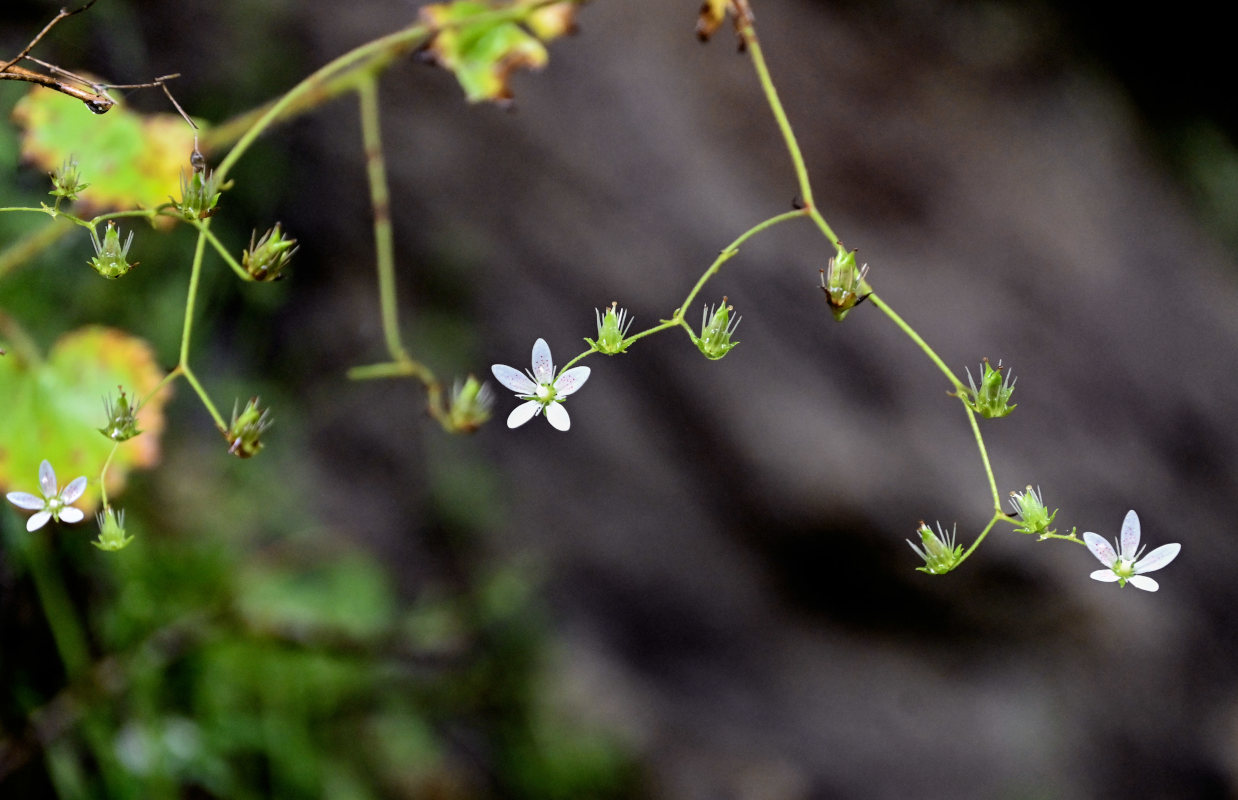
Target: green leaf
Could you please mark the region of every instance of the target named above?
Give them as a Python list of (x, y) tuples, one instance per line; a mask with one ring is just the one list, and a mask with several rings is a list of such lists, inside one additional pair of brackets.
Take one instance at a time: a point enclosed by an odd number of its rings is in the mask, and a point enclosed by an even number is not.
[[(93, 326), (70, 332), (57, 341), (45, 361), (7, 347), (7, 355), (0, 357), (0, 393), (5, 405), (0, 421), (0, 489), (36, 492), (39, 463), (46, 458), (52, 465), (62, 485), (82, 474), (91, 481), (79, 506), (88, 511), (99, 504), (98, 475), (114, 443), (97, 430), (105, 423), (103, 397), (116, 395), (119, 385), (133, 398), (144, 398), (164, 377), (147, 342), (115, 329)], [(142, 434), (120, 445), (107, 474), (109, 497), (121, 492), (129, 469), (152, 466), (158, 460), (160, 435), (164, 426), (163, 407), (171, 392), (165, 389), (145, 404), (137, 415)]]
[(35, 87), (15, 105), (14, 120), (24, 129), (21, 145), (22, 158), (48, 174), (73, 158), (79, 165), (82, 179), (90, 185), (79, 195), (76, 211), (83, 216), (141, 207), (152, 208), (165, 203), (178, 192), (181, 172), (189, 169), (189, 157), (194, 147), (194, 131), (181, 117), (171, 114), (142, 115), (129, 111), (120, 101), (105, 115), (92, 114), (80, 101), (57, 92)]

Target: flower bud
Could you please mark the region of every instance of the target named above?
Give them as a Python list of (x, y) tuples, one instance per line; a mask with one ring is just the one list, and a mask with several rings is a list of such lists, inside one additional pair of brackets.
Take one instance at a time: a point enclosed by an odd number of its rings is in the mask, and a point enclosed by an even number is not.
[(80, 177), (77, 162), (71, 158), (64, 162), (61, 168), (51, 173), (51, 179), (54, 189), (48, 193), (57, 198), (58, 203), (62, 198), (71, 201), (77, 200), (77, 194), (87, 188), (89, 184), (79, 183)]
[(971, 391), (963, 395), (964, 402), (974, 411), (987, 418), (998, 418), (1009, 414), (1017, 405), (1009, 405), (1008, 401), (1013, 392), (1017, 379), (1007, 375), (1003, 381), (1001, 361), (995, 369), (985, 357), (982, 364), (982, 376), (978, 389), (968, 369), (967, 372)]
[(92, 543), (99, 549), (107, 551), (117, 551), (122, 549), (133, 541), (133, 537), (127, 535), (124, 525), (124, 510), (117, 511), (109, 506), (96, 515), (100, 531), (98, 539)]
[(219, 181), (214, 172), (209, 173), (195, 168), (188, 178), (182, 171), (180, 178), (181, 202), (169, 197), (176, 209), (186, 221), (205, 219), (213, 215), (221, 193)]
[(456, 380), (451, 393), (447, 417), (443, 424), (444, 428), (450, 432), (458, 432), (473, 433), (490, 418), (494, 397), (488, 385), (476, 379), (472, 374), (464, 381)]
[(863, 292), (868, 266), (856, 267), (855, 258), (856, 251), (852, 250), (829, 259), (828, 269), (821, 270), (821, 287), (826, 295), (827, 302), (836, 321), (841, 322), (851, 309), (868, 297), (871, 292)]
[(262, 449), (261, 436), (272, 424), (269, 409), (260, 409), (259, 398), (255, 397), (249, 400), (246, 405), (239, 413), (235, 404), (230, 426), (224, 434), (229, 444), (228, 452), (241, 458), (249, 458), (255, 455)]
[(716, 360), (724, 356), (740, 342), (732, 342), (731, 338), (742, 317), (729, 320), (734, 307), (728, 305), (725, 295), (716, 310), (711, 307), (703, 311), (702, 332), (699, 338), (693, 336), (693, 341), (701, 352), (709, 359)]
[(916, 570), (931, 574), (944, 574), (952, 570), (959, 563), (963, 547), (955, 545), (956, 525), (950, 534), (946, 534), (938, 522), (936, 534), (923, 520), (917, 530), (921, 543), (921, 547), (907, 539), (907, 542), (926, 564)]
[(1022, 525), (1015, 529), (1017, 533), (1035, 534), (1042, 535), (1054, 532), (1049, 528), (1058, 510), (1056, 508), (1051, 514), (1044, 505), (1039, 488), (1035, 489), (1029, 485), (1024, 492), (1010, 492), (1010, 502), (1015, 512), (1020, 518)]
[(250, 247), (242, 253), (242, 266), (255, 281), (273, 281), (283, 279), (282, 271), (298, 248), (295, 239), (283, 235), (278, 222), (274, 227), (267, 230), (255, 243), (254, 238), (256, 231), (251, 235)]
[(107, 421), (105, 427), (98, 429), (102, 434), (114, 441), (121, 442), (133, 438), (142, 432), (137, 426), (137, 408), (130, 405), (128, 398), (122, 387), (118, 386), (119, 398), (114, 405), (110, 397), (104, 398)]
[(595, 317), (597, 321), (598, 337), (596, 341), (585, 337), (585, 341), (596, 351), (603, 354), (611, 355), (625, 352), (624, 340), (634, 318), (628, 318), (626, 309), (619, 309), (616, 302), (612, 302), (611, 306), (604, 315), (595, 308)]
[(108, 279), (115, 279), (127, 273), (133, 267), (139, 262), (127, 263), (127, 254), (132, 242), (133, 236), (132, 230), (122, 246), (120, 239), (120, 234), (114, 222), (108, 220), (106, 230), (101, 244), (92, 229), (92, 243), (97, 255), (88, 262), (99, 274)]

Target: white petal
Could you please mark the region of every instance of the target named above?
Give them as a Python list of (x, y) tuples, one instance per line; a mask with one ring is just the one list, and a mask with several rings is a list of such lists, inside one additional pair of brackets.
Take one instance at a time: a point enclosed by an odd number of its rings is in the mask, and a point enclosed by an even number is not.
[(549, 423), (558, 430), (563, 431), (567, 431), (570, 427), (570, 417), (563, 405), (557, 402), (551, 402), (545, 406), (545, 415)]
[(32, 532), (44, 526), (51, 518), (51, 513), (47, 511), (41, 511), (30, 517), (27, 523), (27, 531)]
[(71, 524), (81, 522), (85, 515), (81, 510), (75, 507), (69, 506), (62, 509), (59, 513), (59, 521)]
[(1130, 510), (1125, 517), (1121, 529), (1121, 556), (1132, 559), (1137, 555), (1140, 538), (1140, 524), (1135, 510)]
[(539, 403), (535, 401), (528, 401), (515, 408), (510, 414), (507, 421), (508, 427), (513, 429), (522, 425), (529, 421), (538, 411), (540, 407)]
[(492, 373), (502, 385), (519, 395), (533, 395), (538, 387), (523, 373), (509, 366), (496, 364), (492, 366)]
[(62, 501), (66, 504), (70, 504), (77, 500), (85, 491), (87, 484), (87, 480), (85, 476), (80, 476), (74, 480), (62, 490), (60, 496)]
[(1136, 574), (1144, 573), (1158, 570), (1166, 566), (1176, 558), (1182, 546), (1176, 542), (1158, 547), (1150, 552), (1136, 563), (1134, 570)]
[(556, 380), (554, 386), (557, 396), (565, 397), (579, 390), (590, 376), (591, 369), (585, 365), (567, 370)]
[(1090, 577), (1095, 580), (1103, 582), (1115, 582), (1118, 580), (1118, 576), (1111, 570), (1098, 570), (1091, 573)]
[(47, 460), (43, 460), (40, 465), (39, 472), (39, 480), (40, 488), (46, 498), (50, 498), (55, 496), (57, 489), (56, 477), (53, 469), (51, 465)]
[(1084, 540), (1088, 548), (1101, 563), (1111, 567), (1116, 563), (1118, 557), (1110, 543), (1096, 533), (1086, 531), (1083, 535)]
[(532, 368), (537, 383), (548, 384), (552, 382), (554, 375), (554, 368), (550, 348), (544, 339), (538, 338), (535, 343), (532, 352)]
[(1135, 587), (1145, 591), (1154, 592), (1159, 589), (1159, 584), (1151, 578), (1139, 575), (1136, 575), (1128, 579), (1128, 582)]
[(7, 494), (7, 499), (17, 507), (28, 510), (42, 510), (46, 505), (46, 499), (24, 492), (12, 492)]

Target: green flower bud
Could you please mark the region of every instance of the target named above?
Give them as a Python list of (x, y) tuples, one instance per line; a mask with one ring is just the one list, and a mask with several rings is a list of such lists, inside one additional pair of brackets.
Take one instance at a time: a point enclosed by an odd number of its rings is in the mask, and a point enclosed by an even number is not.
[(104, 398), (106, 416), (108, 420), (104, 428), (97, 429), (104, 435), (117, 442), (125, 441), (134, 437), (142, 432), (137, 426), (137, 407), (131, 406), (122, 386), (118, 386), (119, 398), (114, 405), (110, 397)]
[(221, 193), (218, 179), (213, 172), (208, 174), (205, 170), (195, 168), (189, 178), (182, 172), (180, 178), (181, 202), (169, 197), (173, 205), (186, 221), (205, 219), (213, 215)]
[(1003, 381), (1001, 361), (995, 369), (985, 357), (982, 364), (982, 375), (979, 388), (977, 388), (968, 368), (967, 372), (971, 391), (963, 396), (964, 402), (974, 411), (987, 418), (998, 418), (1009, 414), (1017, 405), (1009, 405), (1008, 401), (1013, 392), (1017, 379), (1007, 375)]
[(866, 276), (868, 272), (867, 263), (857, 269), (855, 259), (856, 251), (852, 250), (829, 259), (828, 268), (821, 270), (821, 285), (834, 318), (841, 323), (851, 309), (868, 297), (871, 292), (864, 292)]
[(457, 379), (452, 390), (447, 417), (442, 426), (449, 432), (473, 433), (490, 418), (494, 398), (489, 386), (470, 375), (463, 383)]
[(101, 244), (92, 228), (92, 242), (97, 255), (88, 262), (99, 274), (108, 279), (115, 279), (125, 274), (139, 262), (127, 263), (127, 255), (133, 239), (132, 230), (122, 246), (120, 239), (120, 234), (114, 222), (109, 221)]
[(916, 569), (929, 574), (944, 574), (952, 570), (959, 563), (963, 548), (962, 545), (955, 546), (956, 526), (952, 530), (950, 534), (946, 534), (938, 522), (936, 534), (923, 520), (917, 530), (921, 543), (921, 547), (907, 539), (907, 542), (926, 564)]
[(586, 338), (584, 339), (595, 351), (608, 355), (622, 353), (626, 351), (624, 340), (634, 318), (628, 318), (626, 309), (618, 309), (616, 300), (604, 315), (595, 308), (595, 317), (597, 321), (598, 337), (596, 341)]
[(1024, 492), (1011, 492), (1010, 502), (1022, 523), (1015, 531), (1019, 533), (1043, 535), (1054, 533), (1049, 527), (1052, 523), (1058, 509), (1050, 513), (1044, 505), (1039, 488), (1034, 490), (1029, 484)]
[(698, 348), (708, 359), (715, 360), (722, 358), (740, 342), (730, 340), (742, 317), (738, 317), (731, 321), (730, 314), (733, 310), (732, 306), (727, 305), (727, 297), (723, 296), (721, 304), (715, 309), (711, 307), (703, 311), (702, 332), (700, 337), (693, 337), (694, 342)]
[(96, 515), (100, 531), (98, 539), (92, 543), (99, 549), (107, 551), (117, 551), (122, 549), (133, 541), (133, 537), (127, 535), (124, 525), (124, 510), (116, 511), (112, 507), (108, 507)]
[(64, 162), (62, 166), (50, 175), (54, 189), (48, 193), (57, 198), (57, 204), (62, 199), (73, 201), (77, 199), (77, 194), (87, 188), (89, 184), (79, 183), (80, 177), (77, 162), (71, 158)]
[(260, 409), (259, 398), (255, 397), (249, 400), (244, 408), (238, 412), (235, 404), (230, 426), (224, 434), (229, 444), (228, 452), (241, 458), (249, 458), (255, 455), (262, 449), (261, 436), (273, 423), (269, 409)]
[(268, 230), (255, 242), (256, 230), (251, 236), (250, 246), (242, 255), (242, 266), (255, 281), (273, 281), (283, 279), (282, 271), (298, 248), (295, 239), (284, 236), (280, 228), (280, 224), (276, 223), (274, 227)]

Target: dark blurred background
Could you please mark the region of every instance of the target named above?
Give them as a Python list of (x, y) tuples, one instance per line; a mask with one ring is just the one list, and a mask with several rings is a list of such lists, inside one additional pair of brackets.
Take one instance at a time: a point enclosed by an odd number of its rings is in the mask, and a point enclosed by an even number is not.
[[(473, 438), (448, 438), (424, 413), (424, 392), (409, 382), (348, 383), (345, 370), (383, 356), (357, 104), (346, 97), (274, 131), (241, 162), (213, 229), (237, 248), (278, 219), (302, 244), (288, 281), (246, 286), (212, 263), (193, 362), (217, 401), (260, 393), (277, 415), (266, 450), (250, 463), (231, 460), (187, 387), (179, 386), (160, 468), (136, 477), (123, 500), (139, 543), (112, 557), (62, 529), (55, 550), (102, 673), (95, 694), (66, 690), (35, 591), (15, 558), (0, 560), (0, 676), (9, 692), (0, 714), (0, 795), (36, 797), (95, 779), (82, 718), (116, 731), (113, 793), (142, 797), (655, 797), (676, 799), (1238, 797), (1238, 673), (1229, 522), (1237, 512), (1233, 421), (1238, 173), (1224, 24), (1190, 3), (1146, 18), (1096, 4), (754, 1), (759, 31), (827, 220), (871, 268), (870, 282), (957, 370), (1000, 358), (1018, 375), (1015, 414), (983, 425), (1001, 492), (1039, 485), (1060, 527), (1115, 536), (1125, 512), (1137, 509), (1147, 545), (1184, 544), (1153, 595), (1088, 580), (1098, 563), (1079, 545), (1036, 542), (999, 527), (961, 570), (942, 578), (922, 574), (906, 544), (921, 519), (955, 524), (968, 544), (989, 515), (986, 485), (965, 419), (932, 364), (872, 306), (835, 324), (815, 283), (830, 250), (808, 223), (784, 225), (749, 242), (700, 297), (735, 304), (742, 346), (711, 363), (678, 333), (645, 339), (624, 358), (592, 358), (590, 383), (569, 401), (572, 431), (502, 424), (516, 400), (500, 390), (494, 420)], [(547, 70), (514, 78), (515, 112), (466, 104), (450, 75), (407, 60), (384, 76), (382, 99), (406, 343), (444, 376), (526, 364), (533, 340), (543, 336), (562, 365), (594, 334), (593, 309), (617, 300), (645, 327), (670, 313), (721, 247), (755, 222), (791, 207), (795, 178), (750, 66), (724, 30), (706, 47), (693, 38), (696, 3), (597, 1), (583, 10), (579, 35), (553, 44)], [(282, 92), (329, 58), (413, 20), (415, 4), (102, 0), (39, 48), (43, 57), (129, 82), (177, 71), (176, 97), (193, 114), (218, 123)], [(145, 237), (142, 272), (113, 285), (80, 268), (89, 246), (71, 240), (0, 285), (0, 305), (46, 342), (80, 323), (115, 323), (151, 340), (167, 365), (176, 361), (190, 234)], [(0, 52), (15, 52), (59, 5), (26, 1), (5, 7)], [(45, 191), (11, 156), (4, 167), (17, 192)], [(160, 94), (132, 95), (141, 109), (167, 110)], [(24, 89), (0, 85), (6, 110)], [(21, 519), (5, 512), (10, 549)]]

